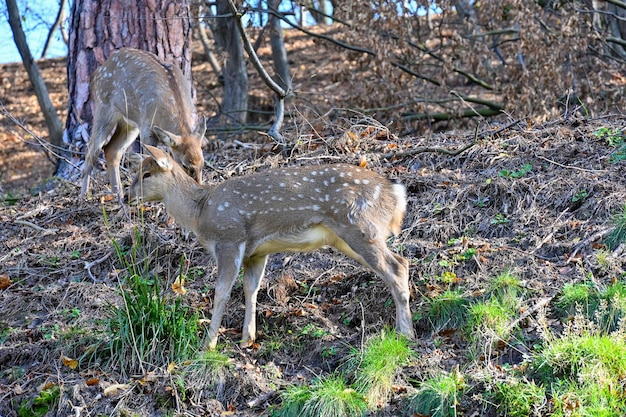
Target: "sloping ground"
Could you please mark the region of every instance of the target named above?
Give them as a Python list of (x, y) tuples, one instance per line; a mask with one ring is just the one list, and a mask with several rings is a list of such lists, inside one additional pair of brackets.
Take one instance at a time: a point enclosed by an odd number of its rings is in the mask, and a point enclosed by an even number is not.
[[(519, 363), (525, 350), (541, 339), (535, 317), (566, 283), (592, 280), (598, 287), (623, 278), (626, 261), (623, 245), (598, 262), (613, 216), (622, 211), (626, 200), (625, 161), (616, 161), (616, 149), (607, 144), (612, 135), (624, 135), (624, 118), (610, 115), (601, 118), (560, 120), (536, 126), (525, 121), (485, 127), (474, 144), (474, 132), (452, 132), (424, 137), (397, 138), (373, 120), (348, 113), (343, 117), (299, 120), (284, 131), (295, 147), (281, 154), (272, 143), (223, 144), (213, 149), (210, 168), (205, 171), (205, 180), (213, 182), (277, 166), (324, 164), (334, 162), (367, 163), (367, 167), (406, 184), (410, 202), (401, 235), (390, 241), (393, 248), (411, 261), (411, 309), (415, 314), (417, 360), (401, 372), (392, 401), (380, 410), (378, 415), (397, 415), (414, 382), (429, 374), (461, 368), (476, 394), (483, 390), (477, 376), (496, 365)], [(178, 273), (182, 256), (195, 277), (187, 286), (183, 301), (209, 318), (215, 265), (193, 238), (187, 239), (158, 204), (149, 207), (142, 222), (134, 208), (130, 224), (106, 192), (104, 175), (100, 174), (91, 201), (80, 201), (76, 187), (69, 184), (3, 205), (0, 211), (0, 342), (0, 415), (12, 417), (23, 400), (35, 397), (43, 387), (59, 386), (62, 391), (57, 414), (108, 415), (116, 412), (129, 415), (152, 415), (163, 412), (162, 406), (191, 415), (260, 415), (279, 402), (276, 392), (280, 387), (328, 373), (341, 363), (347, 351), (386, 325), (393, 326), (394, 309), (385, 286), (368, 271), (328, 249), (303, 255), (283, 254), (271, 257), (259, 299), (259, 343), (248, 350), (236, 347), (243, 316), (243, 292), (240, 284), (234, 289), (223, 324), (225, 331), (221, 338), (236, 370), (222, 381), (219, 403), (214, 392), (201, 390), (188, 380), (185, 398), (178, 396), (166, 363), (146, 364), (149, 377), (95, 361), (82, 360), (74, 370), (68, 358), (82, 358), (86, 348), (99, 336), (110, 305), (119, 303), (119, 280), (127, 271), (113, 250), (113, 240), (127, 247), (133, 240), (133, 227), (138, 227), (149, 253), (156, 253), (153, 268), (168, 289)], [(480, 359), (469, 353), (467, 341), (456, 331), (437, 333), (425, 317), (428, 297), (446, 289), (440, 278), (448, 271), (468, 293), (481, 294), (491, 278), (507, 270), (520, 277), (529, 295), (518, 313), (523, 322), (517, 342), (501, 346)], [(466, 415), (485, 411), (496, 414), (477, 394), (460, 400)], [(130, 384), (131, 390), (103, 396), (105, 388), (117, 383)], [(469, 260), (457, 257), (470, 248), (475, 249)], [(549, 326), (558, 333), (561, 322), (549, 319)], [(467, 148), (456, 156), (440, 151)]]

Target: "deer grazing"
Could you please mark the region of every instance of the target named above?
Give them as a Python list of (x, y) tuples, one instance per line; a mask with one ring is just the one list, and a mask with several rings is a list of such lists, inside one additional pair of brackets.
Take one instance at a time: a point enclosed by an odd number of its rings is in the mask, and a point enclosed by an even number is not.
[(396, 329), (412, 339), (414, 335), (409, 304), (408, 261), (387, 248), (386, 239), (390, 233), (399, 233), (406, 207), (405, 188), (375, 173), (350, 165), (332, 165), (277, 169), (228, 180), (218, 185), (199, 185), (183, 171), (166, 152), (151, 146), (144, 146), (150, 156), (143, 160), (140, 171), (129, 188), (129, 200), (133, 205), (143, 201), (162, 201), (169, 214), (184, 228), (193, 232), (202, 245), (216, 260), (218, 269), (212, 315), (206, 346), (212, 350), (216, 347), (220, 325), (232, 288), (242, 266), (244, 270), (245, 315), (241, 341), (242, 347), (255, 340), (256, 332), (256, 302), (268, 255), (273, 253), (310, 251), (326, 245), (332, 246), (377, 273), (383, 280), (391, 292), (396, 308)]
[(154, 54), (136, 49), (124, 48), (114, 52), (107, 61), (93, 73), (90, 86), (95, 108), (91, 139), (88, 144), (83, 173), (81, 196), (85, 196), (89, 187), (89, 178), (100, 152), (104, 151), (111, 186), (121, 203), (124, 194), (121, 183), (120, 172), (120, 165), (123, 154), (138, 136), (144, 143), (155, 145), (159, 142), (171, 150), (174, 157), (195, 180), (201, 183), (204, 160), (201, 146), (206, 128), (204, 116), (192, 131), (192, 119), (195, 114), (195, 107), (192, 100), (190, 85), (178, 67), (162, 62)]

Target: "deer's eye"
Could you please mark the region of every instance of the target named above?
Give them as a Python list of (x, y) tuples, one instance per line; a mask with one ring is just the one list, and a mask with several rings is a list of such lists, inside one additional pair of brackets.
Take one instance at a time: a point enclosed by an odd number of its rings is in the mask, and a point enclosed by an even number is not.
[(143, 174), (142, 179), (145, 179), (150, 177), (151, 175), (151, 173), (149, 172), (147, 172)]

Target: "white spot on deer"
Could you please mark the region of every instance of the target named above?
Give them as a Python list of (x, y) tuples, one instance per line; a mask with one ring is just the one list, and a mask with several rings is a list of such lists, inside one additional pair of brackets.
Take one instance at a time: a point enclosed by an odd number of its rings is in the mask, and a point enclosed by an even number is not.
[(357, 186), (358, 185), (362, 183), (361, 182), (359, 179), (355, 179), (354, 182)]

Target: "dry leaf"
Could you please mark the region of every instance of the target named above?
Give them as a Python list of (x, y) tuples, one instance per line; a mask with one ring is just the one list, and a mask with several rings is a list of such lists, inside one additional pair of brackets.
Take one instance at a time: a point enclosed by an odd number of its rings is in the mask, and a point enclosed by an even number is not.
[(176, 366), (174, 362), (170, 362), (167, 367), (167, 373), (171, 373), (175, 368)]
[(73, 370), (77, 368), (78, 364), (78, 360), (74, 359), (64, 356), (61, 357), (64, 366), (66, 366)]
[(3, 274), (1, 275), (0, 276), (0, 290), (3, 290), (7, 288), (13, 284), (12, 280), (9, 278), (8, 274)]
[(98, 385), (100, 381), (99, 378), (95, 377), (93, 377), (86, 380), (86, 385), (89, 386), (93, 386)]
[(154, 372), (149, 372), (143, 376), (141, 380), (138, 381), (141, 383), (147, 383), (154, 382), (158, 381), (160, 377)]
[(128, 384), (112, 384), (104, 389), (103, 391), (103, 395), (108, 397), (112, 396), (116, 396), (120, 393), (132, 387)]
[(181, 275), (177, 276), (177, 277), (172, 285), (172, 288), (173, 292), (179, 295), (185, 295), (187, 291), (184, 287), (185, 281), (184, 277)]
[(367, 158), (363, 155), (361, 155), (360, 158), (359, 162), (359, 166), (362, 168), (365, 168), (367, 165)]

